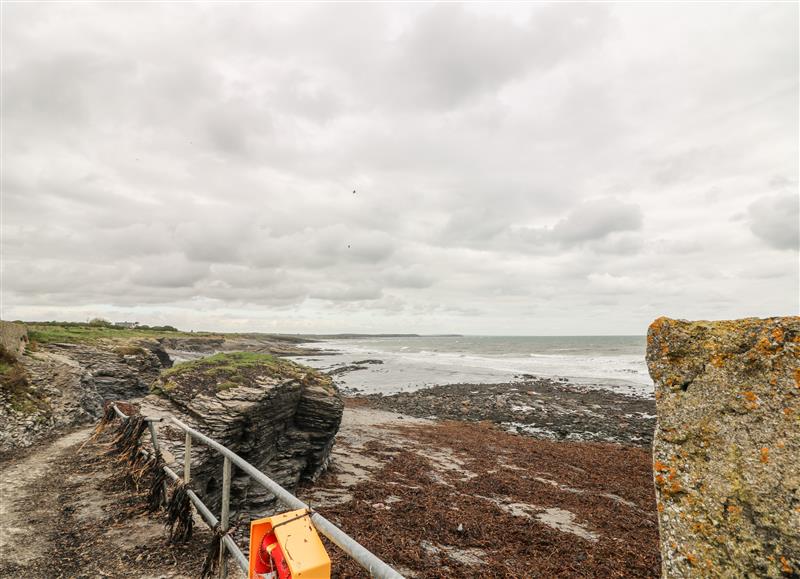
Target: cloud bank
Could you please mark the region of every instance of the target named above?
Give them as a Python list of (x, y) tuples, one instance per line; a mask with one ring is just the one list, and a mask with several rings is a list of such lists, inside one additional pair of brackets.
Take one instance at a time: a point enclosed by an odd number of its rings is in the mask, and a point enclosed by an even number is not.
[(724, 318), (798, 313), (798, 5), (789, 4), (617, 5), (537, 4), (528, 5), (12, 4), (3, 6), (2, 119), (3, 318), (83, 320), (97, 315), (202, 329), (304, 332), (387, 331), (516, 334), (643, 333), (649, 320), (662, 314), (688, 318)]

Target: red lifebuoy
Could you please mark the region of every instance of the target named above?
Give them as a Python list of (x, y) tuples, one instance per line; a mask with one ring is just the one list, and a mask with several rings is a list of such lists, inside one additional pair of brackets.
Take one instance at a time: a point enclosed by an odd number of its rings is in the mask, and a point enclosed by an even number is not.
[(291, 579), (292, 575), (276, 537), (274, 532), (268, 532), (263, 538), (258, 550), (258, 559), (255, 565), (255, 573), (260, 577), (267, 579)]

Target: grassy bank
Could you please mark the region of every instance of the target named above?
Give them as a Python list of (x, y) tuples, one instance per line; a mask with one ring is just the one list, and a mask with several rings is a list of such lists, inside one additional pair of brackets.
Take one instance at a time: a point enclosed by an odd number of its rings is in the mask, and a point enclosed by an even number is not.
[(230, 352), (220, 353), (200, 359), (181, 363), (162, 371), (160, 379), (152, 387), (153, 392), (162, 395), (184, 390), (196, 394), (200, 392), (213, 393), (253, 383), (260, 377), (269, 376), (281, 379), (293, 379), (309, 383), (324, 384), (330, 386), (330, 379), (305, 366), (268, 354), (252, 352)]
[(79, 343), (91, 343), (103, 340), (123, 340), (168, 337), (185, 337), (214, 336), (218, 334), (210, 333), (199, 333), (183, 332), (168, 326), (127, 328), (104, 324), (57, 322), (35, 322), (25, 324), (28, 330), (29, 339), (33, 343), (43, 344), (56, 342)]

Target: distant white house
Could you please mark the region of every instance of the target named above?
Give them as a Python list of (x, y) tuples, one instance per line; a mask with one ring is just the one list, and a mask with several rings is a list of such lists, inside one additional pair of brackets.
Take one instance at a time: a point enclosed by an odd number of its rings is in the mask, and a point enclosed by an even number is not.
[(112, 324), (116, 327), (125, 328), (135, 328), (140, 324), (137, 322), (132, 322), (124, 321), (122, 322), (115, 322)]

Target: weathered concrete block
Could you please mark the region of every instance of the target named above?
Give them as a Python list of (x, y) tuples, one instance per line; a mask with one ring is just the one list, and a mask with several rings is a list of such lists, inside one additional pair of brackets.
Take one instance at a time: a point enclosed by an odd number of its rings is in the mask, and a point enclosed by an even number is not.
[(647, 363), (655, 384), (658, 417), (654, 443), (654, 477), (658, 503), (663, 577), (800, 577), (800, 316), (713, 322), (693, 322), (660, 318), (648, 330)]
[(23, 354), (28, 343), (27, 328), (22, 324), (4, 321), (0, 320), (0, 343), (9, 353), (18, 358)]

